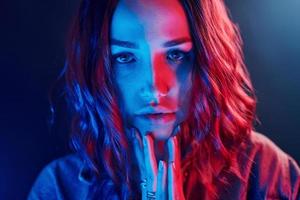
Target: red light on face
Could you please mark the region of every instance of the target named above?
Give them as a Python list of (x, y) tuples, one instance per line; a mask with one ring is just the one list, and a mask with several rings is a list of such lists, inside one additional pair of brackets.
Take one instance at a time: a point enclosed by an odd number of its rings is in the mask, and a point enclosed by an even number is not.
[(176, 114), (174, 113), (154, 113), (156, 114), (151, 114), (143, 115), (143, 117), (154, 122), (162, 122), (166, 123), (167, 122), (174, 121), (176, 118)]
[(176, 83), (176, 75), (174, 70), (172, 70), (172, 65), (171, 67), (169, 63), (167, 63), (166, 56), (164, 53), (156, 53), (154, 52), (152, 64), (153, 82), (153, 84), (158, 94), (158, 96), (163, 97), (167, 95), (172, 87), (174, 87)]

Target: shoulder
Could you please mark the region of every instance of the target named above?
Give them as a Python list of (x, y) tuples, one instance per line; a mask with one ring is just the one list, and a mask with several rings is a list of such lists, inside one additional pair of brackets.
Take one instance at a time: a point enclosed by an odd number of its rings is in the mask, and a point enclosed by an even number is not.
[(32, 200), (37, 199), (61, 199), (70, 198), (76, 194), (77, 198), (84, 196), (88, 187), (87, 182), (83, 180), (80, 176), (83, 170), (84, 166), (84, 162), (78, 154), (71, 154), (53, 161), (43, 168), (43, 169), (38, 176), (33, 186), (29, 195), (28, 199)]
[(272, 141), (268, 138), (262, 134), (257, 132), (252, 132), (250, 135), (246, 152), (250, 174), (249, 178), (250, 184), (255, 185), (255, 187), (259, 187), (264, 193), (276, 196), (279, 195), (278, 192), (286, 196), (295, 197), (291, 199), (296, 199), (296, 195), (297, 195), (300, 189), (300, 169), (296, 161), (281, 149)]
[(257, 132), (252, 131), (250, 135), (248, 144), (251, 149), (252, 153), (254, 153), (256, 157), (266, 157), (266, 155), (269, 159), (267, 160), (276, 161), (280, 163), (286, 163), (290, 158), (291, 157), (287, 154), (272, 141), (269, 138), (262, 134)]
[(293, 170), (299, 177), (300, 173), (300, 170), (298, 165), (294, 159), (289, 155), (285, 152), (266, 136), (260, 133), (256, 132), (253, 131), (250, 136), (249, 145), (250, 149), (249, 149), (256, 163), (260, 163), (261, 166), (269, 166), (278, 167), (278, 169), (285, 171), (289, 170)]

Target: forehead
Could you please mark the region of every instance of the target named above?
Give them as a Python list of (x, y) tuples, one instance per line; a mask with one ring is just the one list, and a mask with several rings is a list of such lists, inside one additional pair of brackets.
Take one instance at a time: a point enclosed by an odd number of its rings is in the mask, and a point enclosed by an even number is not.
[(129, 40), (136, 40), (140, 39), (153, 40), (161, 39), (162, 40), (171, 38), (182, 37), (190, 37), (188, 24), (185, 12), (179, 1), (173, 0), (121, 0), (118, 5), (113, 15), (111, 26), (111, 37), (116, 39)]

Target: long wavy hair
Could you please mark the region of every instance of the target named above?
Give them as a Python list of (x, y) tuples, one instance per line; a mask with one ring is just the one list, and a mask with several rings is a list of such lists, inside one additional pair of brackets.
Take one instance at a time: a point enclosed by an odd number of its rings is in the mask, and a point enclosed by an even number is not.
[[(223, 161), (224, 168), (230, 173), (236, 173), (236, 157), (237, 151), (249, 136), (255, 119), (256, 99), (249, 75), (243, 60), (242, 43), (238, 28), (231, 20), (222, 0), (180, 0), (186, 13), (195, 49), (195, 60), (193, 74), (193, 90), (192, 105), (187, 119), (182, 125), (179, 135), (182, 157), (182, 172), (193, 169), (197, 169), (198, 179), (204, 190), (208, 191), (212, 198), (217, 198), (217, 193), (214, 184), (217, 178), (219, 161)], [(71, 132), (71, 139), (74, 150), (80, 153), (91, 170), (95, 172), (97, 178), (94, 184), (94, 189), (90, 194), (91, 199), (99, 194), (103, 198), (130, 199), (139, 198), (140, 193), (136, 169), (131, 154), (131, 145), (128, 141), (124, 130), (115, 92), (114, 77), (112, 72), (109, 42), (111, 20), (118, 1), (114, 0), (82, 0), (72, 26), (67, 49), (67, 56), (64, 70), (66, 99), (72, 115)]]

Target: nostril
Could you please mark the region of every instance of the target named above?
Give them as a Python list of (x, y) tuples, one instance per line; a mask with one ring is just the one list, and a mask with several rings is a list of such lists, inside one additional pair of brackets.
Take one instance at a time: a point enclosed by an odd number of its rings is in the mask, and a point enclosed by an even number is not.
[(158, 105), (158, 101), (156, 100), (152, 100), (150, 103), (151, 106), (154, 107)]

